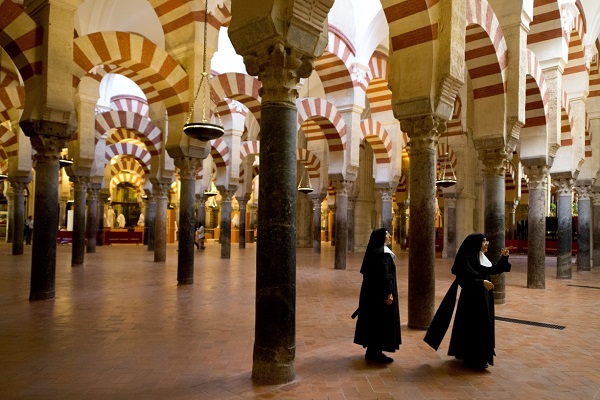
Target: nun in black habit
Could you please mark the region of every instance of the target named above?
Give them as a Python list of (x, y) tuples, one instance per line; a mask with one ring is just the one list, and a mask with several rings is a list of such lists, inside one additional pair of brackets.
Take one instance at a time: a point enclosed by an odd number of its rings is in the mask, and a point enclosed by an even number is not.
[(401, 343), (397, 282), (396, 279), (395, 254), (386, 246), (391, 243), (391, 236), (384, 227), (372, 232), (364, 257), (360, 272), (363, 276), (363, 280), (360, 293), (359, 306), (352, 316), (353, 319), (358, 315), (355, 332), (354, 343), (361, 345), (366, 348), (365, 359), (380, 363), (390, 363), (394, 360), (381, 352), (395, 352)]
[(485, 234), (475, 233), (470, 235), (464, 240), (459, 249), (452, 268), (452, 272), (456, 278), (444, 298), (433, 319), (424, 339), (431, 347), (437, 350), (447, 331), (454, 311), (458, 286), (462, 287), (456, 311), (448, 353), (448, 355), (464, 360), (465, 367), (482, 369), (494, 364), (493, 360), (495, 344), (495, 322), (493, 292), (494, 285), (490, 280), (490, 275), (498, 274), (510, 271), (511, 266), (508, 261), (509, 251), (506, 247), (501, 249), (502, 256), (496, 264), (492, 264), (485, 255), (489, 242)]

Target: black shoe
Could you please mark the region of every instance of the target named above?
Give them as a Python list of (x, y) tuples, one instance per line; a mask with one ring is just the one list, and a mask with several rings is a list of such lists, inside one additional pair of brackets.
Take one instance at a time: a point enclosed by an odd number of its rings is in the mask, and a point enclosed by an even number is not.
[(387, 356), (382, 353), (376, 353), (374, 354), (368, 353), (365, 354), (365, 359), (373, 362), (386, 364), (394, 362), (393, 358)]
[(472, 369), (480, 369), (480, 370), (488, 368), (488, 363), (484, 361), (479, 361), (465, 360), (463, 365), (467, 368)]

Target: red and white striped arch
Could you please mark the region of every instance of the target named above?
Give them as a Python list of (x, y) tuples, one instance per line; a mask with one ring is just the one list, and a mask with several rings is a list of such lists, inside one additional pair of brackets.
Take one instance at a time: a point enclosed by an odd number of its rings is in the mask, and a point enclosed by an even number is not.
[(408, 181), (407, 176), (406, 174), (402, 174), (399, 179), (399, 181), (398, 185), (396, 189), (396, 193), (401, 193), (399, 194), (407, 193), (408, 189)]
[(0, 145), (4, 150), (8, 158), (9, 157), (16, 156), (18, 153), (18, 139), (17, 135), (12, 131), (14, 130), (9, 129), (3, 125), (0, 125)]
[(436, 40), (438, 36), (438, 23), (431, 21), (430, 14), (434, 15), (438, 13), (439, 5), (439, 0), (409, 0), (400, 2), (396, 0), (381, 0), (384, 13), (388, 22), (390, 34), (390, 43), (393, 51), (397, 51), (411, 47), (426, 44)]
[(246, 117), (248, 113), (248, 109), (243, 104), (236, 100), (233, 100), (229, 98), (224, 99), (226, 100), (220, 102), (217, 106), (217, 111), (220, 117), (224, 118), (229, 115), (236, 114)]
[(149, 118), (149, 107), (147, 101), (144, 99), (136, 96), (130, 95), (119, 95), (111, 97), (111, 106), (115, 109), (121, 111), (126, 111), (138, 114), (144, 117)]
[(452, 136), (459, 136), (465, 133), (463, 132), (462, 119), (462, 100), (458, 94), (455, 98), (454, 105), (451, 117), (447, 124), (447, 128), (445, 132), (439, 137)]
[(572, 129), (573, 124), (570, 107), (566, 91), (563, 91), (561, 102), (561, 146), (570, 146), (573, 144)]
[(218, 138), (209, 142), (211, 146), (210, 153), (217, 168), (218, 169), (225, 168), (231, 164), (231, 157), (230, 150), (226, 142), (222, 138)]
[(382, 113), (392, 111), (392, 93), (388, 87), (388, 75), (389, 61), (388, 56), (378, 51), (376, 51), (371, 58), (369, 65), (369, 71), (367, 76), (368, 86), (366, 90), (366, 95), (368, 99), (372, 116)]
[(381, 123), (372, 119), (365, 119), (360, 122), (361, 134), (361, 138), (368, 142), (372, 149), (375, 157), (376, 164), (389, 164), (391, 160), (392, 142), (391, 138)]
[(302, 126), (305, 120), (310, 120), (319, 126), (320, 131), (316, 132), (305, 133), (308, 141), (326, 139), (330, 153), (342, 152), (345, 150), (347, 141), (346, 134), (347, 127), (341, 115), (333, 104), (324, 99), (311, 97), (299, 100), (298, 105), (298, 131)]
[(0, 3), (0, 33), (0, 45), (10, 57), (18, 70), (23, 82), (27, 82), (33, 77), (42, 73), (43, 63), (42, 58), (43, 35), (44, 33), (42, 27), (38, 25), (26, 14), (22, 5), (17, 4), (10, 0), (2, 0)]
[(211, 80), (211, 87), (216, 98), (219, 104), (227, 98), (236, 100), (244, 105), (254, 116), (260, 123), (260, 99), (259, 90), (262, 85), (259, 80), (249, 75), (238, 73), (226, 73), (215, 76)]
[(321, 79), (325, 93), (330, 94), (351, 89), (360, 82), (353, 82), (351, 74), (352, 66), (355, 56), (355, 52), (349, 41), (337, 29), (330, 27), (328, 34), (328, 45), (324, 52), (315, 62), (315, 69)]
[(574, 28), (571, 32), (568, 50), (568, 63), (563, 72), (563, 78), (573, 76), (580, 77), (585, 80), (589, 79), (588, 75), (589, 73), (585, 58), (585, 51), (583, 45), (584, 29), (583, 29), (581, 17), (579, 16), (575, 21), (576, 24)]
[(109, 173), (111, 177), (113, 177), (121, 173), (125, 173), (125, 172), (137, 174), (143, 179), (146, 173), (145, 169), (139, 161), (139, 159), (129, 155), (122, 155), (117, 158), (114, 163), (108, 163)]
[(320, 177), (320, 166), (321, 166), (319, 158), (313, 153), (309, 150), (302, 148), (298, 148), (297, 158), (308, 171), (309, 178), (315, 178), (315, 179)]
[[(134, 81), (145, 94), (149, 105), (162, 101), (169, 116), (185, 113), (189, 112), (189, 103), (187, 99), (189, 83), (188, 76), (181, 66), (165, 51), (150, 41), (139, 35), (126, 32), (98, 32), (74, 39), (73, 47), (75, 87), (83, 76), (89, 76), (100, 81), (106, 72), (124, 75)], [(115, 65), (114, 69), (108, 65)]]
[(260, 151), (260, 142), (256, 140), (251, 140), (253, 141), (245, 141), (241, 143), (240, 150), (240, 162), (246, 157), (249, 155), (259, 155)]
[(145, 180), (142, 176), (131, 172), (121, 171), (115, 175), (111, 178), (109, 186), (110, 188), (110, 192), (113, 193), (116, 187), (121, 183), (130, 183), (138, 190), (142, 191), (144, 186)]
[(130, 156), (139, 161), (145, 173), (150, 173), (150, 167), (151, 154), (145, 149), (141, 147), (131, 143), (117, 143), (107, 146), (105, 152), (105, 158), (108, 162), (114, 157), (126, 155)]
[(465, 43), (465, 59), (472, 83), (475, 100), (504, 94), (506, 89), (505, 84), (505, 72), (507, 65), (508, 49), (499, 22), (490, 5), (484, 0), (467, 0), (467, 7), (466, 11), (467, 25)]
[(526, 89), (526, 104), (525, 108), (526, 114), (526, 122), (524, 128), (540, 126), (546, 126), (548, 115), (548, 106), (549, 94), (547, 90), (545, 79), (542, 70), (534, 53), (529, 49), (527, 49), (527, 66)]
[(151, 155), (155, 156), (160, 154), (162, 143), (162, 132), (152, 121), (139, 114), (126, 111), (111, 111), (102, 113), (96, 115), (95, 126), (95, 142), (97, 143), (100, 138), (112, 129), (124, 128), (135, 131), (139, 139), (147, 148)]
[(590, 67), (589, 84), (589, 91), (588, 98), (600, 97), (600, 76), (598, 68), (598, 55), (593, 57)]
[(0, 122), (9, 121), (17, 121), (20, 116), (18, 110), (22, 110), (24, 106), (25, 96), (25, 88), (22, 86), (7, 86), (3, 87), (0, 87)]

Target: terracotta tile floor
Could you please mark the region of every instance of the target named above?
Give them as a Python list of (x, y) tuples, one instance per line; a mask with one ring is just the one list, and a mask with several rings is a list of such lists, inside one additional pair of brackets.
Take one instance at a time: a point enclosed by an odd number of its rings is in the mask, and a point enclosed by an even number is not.
[[(25, 246), (25, 256), (12, 256), (10, 243), (0, 246), (0, 399), (13, 399), (417, 399), (600, 399), (600, 267), (586, 273), (573, 272), (572, 280), (556, 280), (555, 258), (547, 258), (547, 289), (537, 290), (526, 289), (526, 256), (512, 255), (513, 271), (507, 275), (507, 303), (497, 307), (497, 316), (566, 326), (564, 330), (500, 321), (496, 325), (497, 351), (496, 365), (482, 372), (465, 370), (461, 363), (445, 355), (448, 337), (436, 353), (421, 340), (425, 332), (407, 329), (407, 253), (397, 249), (403, 343), (392, 364), (383, 367), (365, 363), (363, 349), (353, 343), (354, 321), (349, 317), (356, 307), (361, 278), (358, 271), (363, 253), (349, 254), (346, 271), (333, 270), (334, 250), (325, 242), (321, 256), (314, 255), (311, 249), (298, 249), (297, 294), (296, 381), (280, 386), (255, 386), (251, 380), (254, 316), (255, 245), (242, 250), (232, 246), (231, 260), (221, 260), (218, 244), (209, 242), (206, 252), (196, 252), (195, 285), (181, 288), (176, 285), (176, 246), (168, 245), (167, 263), (156, 263), (145, 247), (125, 245), (98, 248), (96, 254), (87, 254), (84, 267), (70, 267), (71, 248), (68, 244), (58, 247), (55, 300), (28, 302), (31, 246)], [(450, 260), (438, 258), (436, 292), (438, 304), (451, 282)]]

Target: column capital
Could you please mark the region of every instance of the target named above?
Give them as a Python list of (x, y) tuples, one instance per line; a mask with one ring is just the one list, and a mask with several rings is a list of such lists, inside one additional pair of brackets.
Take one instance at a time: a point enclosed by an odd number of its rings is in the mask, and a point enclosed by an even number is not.
[(83, 191), (87, 192), (91, 182), (91, 178), (89, 176), (75, 175), (71, 175), (73, 176), (69, 176), (69, 180), (74, 184), (74, 190), (77, 191)]
[(574, 188), (578, 195), (578, 199), (581, 200), (590, 200), (590, 197), (592, 193), (592, 187), (589, 185), (576, 185)]
[(444, 195), (444, 204), (449, 208), (456, 208), (457, 197), (445, 197)]
[(548, 165), (532, 165), (528, 166), (524, 166), (524, 171), (527, 176), (528, 180), (528, 185), (529, 189), (546, 189), (547, 185), (548, 176), (550, 168)]
[(506, 169), (506, 161), (512, 159), (512, 154), (509, 154), (503, 147), (498, 149), (487, 149), (479, 151), (479, 158), (482, 162), (484, 166), (483, 171), (486, 176), (500, 176), (504, 177)]
[(402, 131), (406, 132), (410, 140), (409, 143), (411, 152), (428, 150), (435, 151), (440, 134), (446, 130), (446, 121), (432, 115), (426, 115), (418, 117), (406, 119), (402, 119), (400, 122)]
[(340, 195), (344, 196), (348, 196), (349, 195), (351, 190), (354, 183), (353, 181), (345, 180), (335, 180), (337, 181), (332, 181), (332, 183), (334, 187), (336, 192), (336, 196)]
[(196, 180), (197, 170), (202, 166), (202, 159), (194, 157), (189, 157), (185, 156), (183, 157), (178, 157), (174, 159), (174, 163), (179, 169), (179, 174), (180, 180)]
[(592, 201), (592, 205), (595, 206), (600, 206), (600, 193), (598, 192), (592, 192), (591, 197)]
[(569, 195), (570, 196), (572, 195), (573, 185), (574, 179), (570, 178), (562, 178), (558, 179), (554, 179), (553, 182), (554, 184), (557, 188), (557, 192), (559, 196), (565, 196)]
[(94, 187), (93, 183), (92, 185), (91, 183), (87, 190), (88, 192), (88, 196), (89, 200), (93, 200), (97, 201), (99, 197), (99, 194), (101, 189), (98, 187)]
[(29, 183), (19, 179), (9, 179), (10, 185), (15, 193), (21, 193), (21, 195)]
[(379, 191), (382, 197), (382, 201), (385, 202), (392, 202), (393, 200), (393, 195), (395, 191), (395, 188), (387, 187), (385, 188), (379, 188)]
[[(153, 190), (154, 196), (151, 197), (156, 197), (156, 199), (163, 199), (167, 198), (171, 187), (171, 185), (166, 183), (153, 183)], [(150, 201), (150, 196), (149, 199)]]
[(221, 202), (231, 202), (237, 190), (237, 187), (231, 188), (231, 187), (227, 189), (219, 189), (219, 193), (221, 194), (222, 198)]

